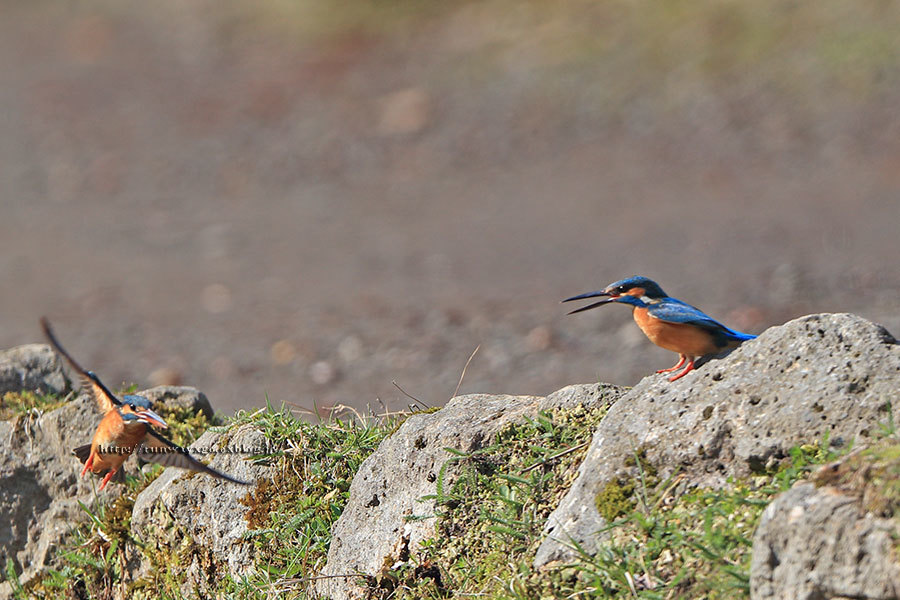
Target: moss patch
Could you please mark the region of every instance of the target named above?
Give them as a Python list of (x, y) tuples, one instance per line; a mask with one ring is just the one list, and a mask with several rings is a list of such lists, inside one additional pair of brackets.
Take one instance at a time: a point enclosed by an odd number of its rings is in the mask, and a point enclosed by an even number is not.
[(0, 421), (4, 420), (8, 420), (21, 415), (24, 415), (33, 409), (36, 409), (42, 412), (53, 410), (62, 406), (67, 402), (68, 397), (63, 397), (53, 394), (40, 394), (30, 391), (21, 391), (19, 392), (7, 392), (0, 397)]
[(163, 433), (165, 437), (180, 446), (188, 446), (192, 443), (209, 428), (220, 423), (217, 419), (209, 420), (201, 410), (193, 411), (185, 407), (173, 407), (161, 405), (155, 408), (160, 416), (164, 419), (168, 427)]
[(619, 517), (632, 512), (637, 504), (637, 500), (634, 496), (636, 491), (647, 487), (654, 488), (659, 485), (658, 473), (657, 469), (646, 457), (646, 452), (644, 448), (640, 448), (624, 460), (625, 467), (635, 470), (634, 478), (628, 480), (619, 478), (611, 481), (604, 486), (596, 496), (595, 503), (599, 513), (607, 522), (611, 522)]
[(606, 521), (611, 522), (621, 516), (629, 513), (634, 509), (635, 505), (633, 498), (635, 487), (634, 481), (625, 481), (617, 479), (606, 484), (597, 495), (596, 500), (596, 506), (600, 514)]
[(900, 442), (894, 436), (881, 440), (869, 447), (828, 465), (819, 470), (813, 480), (818, 486), (829, 485), (836, 487), (844, 494), (859, 499), (864, 510), (881, 517), (900, 519)]
[(397, 425), (394, 419), (347, 420), (334, 418), (316, 424), (297, 419), (286, 410), (269, 409), (252, 415), (240, 414), (234, 420), (235, 425), (250, 423), (262, 430), (271, 447), (280, 450), (258, 458), (272, 465), (273, 475), (270, 482), (261, 483), (240, 501), (249, 508), (245, 516), (249, 530), (244, 536), (254, 543), (257, 573), (240, 582), (228, 582), (219, 590), (227, 595), (248, 598), (268, 598), (267, 593), (275, 589), (283, 598), (304, 598), (311, 587), (311, 582), (324, 565), (334, 523), (340, 516), (349, 497), (350, 482), (362, 463)]

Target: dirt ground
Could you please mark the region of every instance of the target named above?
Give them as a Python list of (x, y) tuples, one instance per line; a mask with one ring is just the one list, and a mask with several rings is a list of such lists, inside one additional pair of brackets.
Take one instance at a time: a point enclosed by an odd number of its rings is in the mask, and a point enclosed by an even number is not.
[(467, 359), (478, 346), (459, 391), (543, 395), (570, 383), (602, 380), (629, 385), (676, 358), (646, 342), (622, 306), (569, 317), (559, 300), (637, 273), (653, 277), (670, 293), (752, 333), (809, 312), (856, 312), (900, 335), (900, 40), (900, 17), (889, 3), (729, 4), (707, 0), (649, 10), (627, 3), (501, 1), (442, 3), (350, 1), (338, 12), (330, 2), (197, 2), (6, 2), (0, 7), (0, 258), (0, 348), (41, 341), (38, 317), (48, 315), (70, 352), (112, 385), (179, 382), (201, 388), (221, 412), (287, 402), (296, 407), (402, 408), (408, 401), (393, 383), (430, 405), (451, 397)]

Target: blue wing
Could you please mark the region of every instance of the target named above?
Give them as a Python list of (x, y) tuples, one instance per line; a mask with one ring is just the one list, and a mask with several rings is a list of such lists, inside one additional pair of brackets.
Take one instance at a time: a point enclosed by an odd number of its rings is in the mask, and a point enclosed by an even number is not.
[(698, 309), (679, 300), (672, 298), (667, 298), (662, 301), (648, 307), (648, 314), (652, 317), (671, 323), (688, 324), (703, 328), (719, 334), (728, 340), (735, 340), (744, 341), (756, 338), (756, 336), (733, 330), (713, 319)]

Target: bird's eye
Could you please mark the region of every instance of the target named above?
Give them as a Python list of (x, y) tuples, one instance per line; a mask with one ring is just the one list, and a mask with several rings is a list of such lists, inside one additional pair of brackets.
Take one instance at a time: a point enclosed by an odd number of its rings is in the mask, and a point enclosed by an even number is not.
[(615, 291), (620, 294), (621, 294), (628, 290), (627, 289), (626, 286), (622, 285), (621, 285), (617, 287)]
[(131, 410), (136, 410), (136, 408), (134, 404), (130, 403), (128, 405)]

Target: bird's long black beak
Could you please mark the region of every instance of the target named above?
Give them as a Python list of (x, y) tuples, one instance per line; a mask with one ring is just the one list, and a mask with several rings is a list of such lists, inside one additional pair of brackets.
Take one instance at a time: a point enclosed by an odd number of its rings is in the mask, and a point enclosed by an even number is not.
[[(578, 300), (597, 297), (610, 296), (610, 294), (604, 291), (595, 291), (568, 298), (562, 301), (563, 303)], [(567, 313), (569, 315), (589, 310), (615, 301), (614, 296), (598, 302), (596, 302)]]
[(150, 409), (144, 408), (136, 412), (138, 419), (150, 425), (153, 425), (164, 429), (168, 428), (167, 423), (160, 416)]

